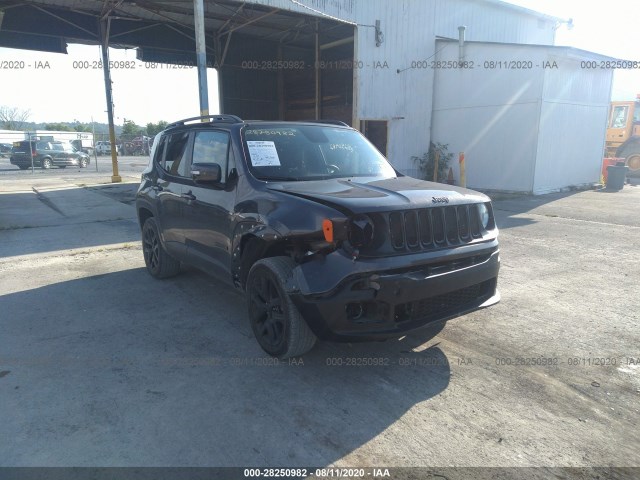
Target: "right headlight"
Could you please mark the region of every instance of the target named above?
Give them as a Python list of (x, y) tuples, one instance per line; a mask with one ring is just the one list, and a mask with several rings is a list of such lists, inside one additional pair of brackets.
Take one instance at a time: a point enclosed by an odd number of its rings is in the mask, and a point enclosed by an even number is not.
[(488, 226), (490, 221), (490, 213), (488, 208), (486, 204), (479, 204), (478, 207), (479, 214), (480, 216), (481, 224), (484, 229), (487, 229)]
[(372, 243), (374, 235), (374, 224), (371, 218), (366, 215), (360, 214), (352, 217), (349, 223), (348, 237), (349, 241), (354, 247), (359, 248), (366, 247)]

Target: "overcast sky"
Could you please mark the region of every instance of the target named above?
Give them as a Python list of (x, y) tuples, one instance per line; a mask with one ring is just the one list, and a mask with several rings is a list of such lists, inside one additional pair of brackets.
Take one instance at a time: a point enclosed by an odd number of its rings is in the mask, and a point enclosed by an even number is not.
[[(98, 46), (69, 45), (69, 55), (65, 55), (0, 48), (0, 61), (23, 61), (32, 67), (14, 70), (0, 69), (0, 104), (31, 110), (30, 120), (38, 122), (71, 121), (76, 120), (84, 122), (95, 121), (107, 123), (102, 69), (96, 68), (79, 68), (83, 66), (92, 67), (101, 58)], [(640, 0), (618, 0), (591, 2), (584, 0), (511, 0), (512, 3), (563, 18), (573, 18), (574, 28), (570, 30), (563, 24), (557, 29), (556, 45), (567, 45), (623, 59), (640, 61)], [(136, 69), (112, 69), (115, 122), (120, 125), (128, 118), (140, 125), (161, 120), (169, 121), (199, 114), (196, 69), (183, 70), (166, 68), (160, 69), (145, 68), (143, 62), (136, 62)], [(640, 90), (640, 69), (633, 71), (616, 71), (612, 99), (633, 99)], [(217, 82), (215, 71), (209, 69), (209, 97), (211, 113), (218, 113)], [(135, 61), (135, 51), (110, 49), (111, 61)], [(48, 61), (48, 69), (36, 70), (36, 65), (45, 65)]]

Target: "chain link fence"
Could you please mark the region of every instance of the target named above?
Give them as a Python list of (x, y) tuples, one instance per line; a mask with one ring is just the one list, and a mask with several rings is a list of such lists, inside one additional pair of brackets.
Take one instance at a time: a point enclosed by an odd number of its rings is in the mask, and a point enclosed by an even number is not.
[[(70, 141), (78, 150), (82, 150), (91, 155), (110, 155), (110, 139), (108, 133), (96, 133), (93, 137), (93, 142), (89, 139), (78, 141), (73, 137), (79, 133), (87, 134), (89, 132), (64, 132), (62, 137), (59, 132), (36, 131), (38, 132), (18, 131), (0, 130), (0, 157), (10, 158), (12, 148), (14, 143), (29, 140), (30, 136), (33, 141), (44, 139), (51, 141)], [(119, 156), (142, 156), (149, 155), (151, 146), (153, 141), (153, 137), (142, 135), (117, 135), (116, 139), (117, 151)]]
[[(119, 156), (138, 156), (149, 155), (151, 146), (153, 141), (153, 137), (142, 135), (117, 135), (116, 138), (117, 151)], [(109, 150), (110, 140), (108, 132), (103, 134), (96, 133), (94, 137), (94, 144), (96, 148), (96, 153), (98, 156), (103, 155), (110, 155), (110, 148)]]

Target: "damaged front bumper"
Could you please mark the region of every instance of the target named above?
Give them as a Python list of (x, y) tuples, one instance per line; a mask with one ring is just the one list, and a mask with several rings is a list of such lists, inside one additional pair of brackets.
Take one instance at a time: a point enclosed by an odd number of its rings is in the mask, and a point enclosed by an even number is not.
[(325, 256), (318, 256), (296, 267), (287, 286), (288, 293), (314, 333), (322, 339), (340, 341), (372, 340), (397, 337), (430, 324), (442, 321), (497, 303), (500, 299), (497, 289), (497, 278), (500, 264), (498, 242), (494, 241), (442, 250), (390, 257), (352, 260), (344, 251), (337, 251)]

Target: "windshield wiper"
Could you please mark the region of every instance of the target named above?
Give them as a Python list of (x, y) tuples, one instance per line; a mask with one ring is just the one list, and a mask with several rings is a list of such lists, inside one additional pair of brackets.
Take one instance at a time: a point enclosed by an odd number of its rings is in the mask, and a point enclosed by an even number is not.
[(304, 179), (296, 177), (278, 176), (274, 176), (264, 177), (257, 176), (259, 177), (255, 177), (259, 180), (266, 181), (299, 181), (304, 180)]

